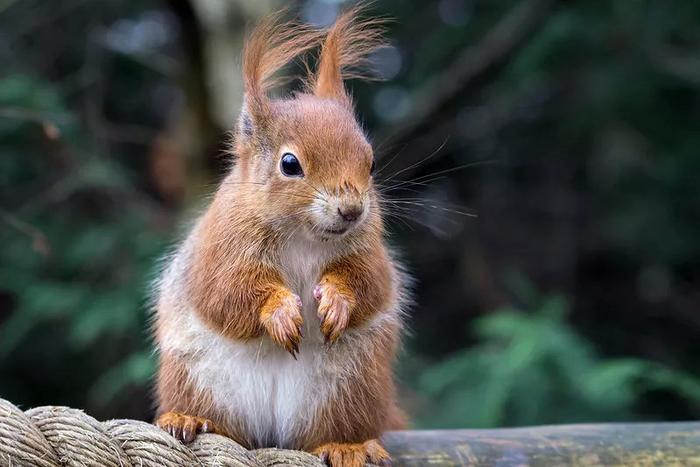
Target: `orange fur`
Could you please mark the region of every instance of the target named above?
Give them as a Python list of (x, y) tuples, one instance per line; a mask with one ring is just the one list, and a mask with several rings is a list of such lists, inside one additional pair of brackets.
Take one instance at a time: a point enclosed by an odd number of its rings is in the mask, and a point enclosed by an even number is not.
[(156, 425), (163, 430), (168, 431), (171, 435), (185, 443), (189, 443), (193, 441), (198, 433), (208, 433), (225, 434), (225, 432), (210, 420), (203, 417), (188, 415), (172, 411), (159, 416), (156, 421)]
[(361, 324), (371, 317), (375, 311), (386, 306), (391, 294), (391, 274), (389, 266), (390, 260), (386, 251), (382, 247), (374, 250), (347, 256), (330, 263), (326, 268), (321, 283), (333, 283), (339, 291), (347, 296), (351, 296), (352, 309), (350, 325), (357, 326)]
[(267, 112), (267, 93), (276, 83), (274, 79), (276, 73), (290, 61), (312, 48), (317, 46), (322, 38), (322, 33), (307, 26), (292, 22), (284, 23), (280, 21), (283, 12), (278, 12), (261, 21), (245, 43), (243, 58), (243, 69), (246, 98), (253, 109), (254, 116), (262, 117)]
[(211, 417), (210, 423), (212, 430), (225, 435), (224, 429), (220, 428), (221, 420), (213, 421), (215, 414), (211, 413), (211, 398), (207, 391), (197, 389), (189, 380), (186, 362), (167, 354), (161, 354), (157, 388), (160, 405), (157, 417), (157, 423), (160, 427), (181, 432), (189, 422), (182, 415), (187, 414), (197, 415), (203, 421)]
[(363, 467), (368, 463), (382, 467), (391, 465), (390, 457), (387, 451), (381, 446), (377, 440), (369, 440), (362, 443), (351, 444), (335, 443), (328, 443), (315, 449), (314, 454), (318, 455), (322, 460), (330, 465), (340, 465), (350, 467)]
[[(392, 370), (401, 332), (400, 308), (403, 296), (401, 275), (383, 241), (384, 230), (378, 198), (370, 172), (374, 153), (354, 116), (351, 101), (344, 88), (342, 79), (356, 75), (367, 54), (382, 44), (378, 20), (357, 21), (358, 8), (345, 12), (326, 33), (293, 23), (279, 23), (279, 14), (263, 22), (250, 37), (244, 49), (245, 104), (234, 137), (233, 151), (238, 161), (164, 274), (160, 287), (156, 336), (161, 353), (158, 386), (160, 425), (188, 440), (199, 431), (212, 428), (249, 447), (276, 442), (316, 452), (336, 467), (360, 465), (363, 461), (388, 462), (388, 455), (376, 441), (384, 430), (405, 428), (405, 419), (397, 405)], [(227, 362), (202, 360), (208, 355), (239, 355), (249, 351), (245, 343), (252, 343), (261, 364), (250, 371), (273, 371), (271, 364), (286, 368), (287, 362), (266, 347), (268, 341), (296, 356), (300, 351), (323, 355), (321, 347), (301, 334), (311, 331), (333, 345), (326, 352), (329, 368), (322, 371), (342, 378), (320, 381), (326, 398), (318, 400), (308, 420), (288, 421), (293, 437), (245, 419), (245, 408), (223, 407), (217, 389), (204, 383), (218, 384), (217, 373)], [(276, 74), (286, 63), (322, 43), (317, 73), (309, 78), (307, 92), (283, 99), (273, 99), (268, 95)], [(289, 177), (280, 172), (280, 158), (287, 152), (294, 154), (303, 169), (303, 177)], [(362, 217), (343, 221), (341, 207), (355, 207)], [(178, 325), (200, 321), (207, 330), (179, 330)], [(303, 313), (313, 305), (319, 320)], [(282, 410), (272, 402), (264, 402), (270, 410)], [(211, 343), (198, 340), (209, 331)], [(255, 405), (252, 417), (264, 410)]]
[(360, 4), (348, 10), (339, 17), (329, 31), (322, 47), (317, 73), (310, 78), (309, 87), (316, 96), (335, 99), (351, 105), (350, 98), (346, 93), (343, 83), (344, 79), (357, 78), (369, 78), (368, 74), (363, 69), (367, 64), (367, 58), (371, 53), (385, 45), (383, 38), (383, 29), (384, 21), (374, 18), (358, 20), (358, 16), (362, 14), (365, 5)]
[(188, 373), (188, 361), (169, 354), (160, 354), (159, 365), (160, 363), (157, 385), (157, 395), (159, 404), (155, 424), (184, 442), (189, 442), (190, 438), (186, 430), (191, 430), (194, 421), (195, 434), (202, 432), (212, 432), (226, 436), (247, 447), (253, 447), (241, 426), (228, 419), (214, 408), (209, 390), (199, 388), (193, 383)]
[(260, 310), (260, 320), (268, 333), (274, 341), (283, 347), (294, 356), (299, 350), (299, 345), (301, 338), (301, 326), (303, 322), (303, 318), (301, 312), (301, 303), (299, 297), (293, 294), (287, 288), (280, 288), (269, 296), (265, 303)]
[(405, 415), (397, 405), (395, 399), (395, 387), (391, 368), (398, 344), (398, 329), (388, 327), (378, 332), (358, 363), (360, 374), (346, 390), (320, 409), (314, 417), (313, 429), (305, 434), (303, 448), (310, 450), (331, 442), (355, 444), (379, 437), (384, 431), (405, 429), (407, 425)]

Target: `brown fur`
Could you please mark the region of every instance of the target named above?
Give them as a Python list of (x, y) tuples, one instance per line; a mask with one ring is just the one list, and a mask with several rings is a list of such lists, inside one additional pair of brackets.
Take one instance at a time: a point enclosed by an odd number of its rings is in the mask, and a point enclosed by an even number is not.
[(319, 411), (314, 418), (314, 430), (305, 435), (304, 449), (312, 449), (330, 442), (351, 443), (359, 443), (380, 437), (384, 431), (405, 429), (407, 425), (405, 416), (395, 403), (395, 390), (391, 367), (398, 343), (398, 329), (387, 328), (382, 330), (375, 338), (372, 348), (364, 350), (364, 357), (359, 364), (360, 372), (357, 378), (347, 384), (343, 391), (338, 396)]
[(245, 446), (252, 447), (240, 426), (233, 424), (216, 411), (212, 403), (211, 394), (205, 390), (198, 389), (190, 379), (187, 368), (187, 362), (169, 355), (161, 354), (157, 386), (159, 408), (156, 417), (156, 425), (164, 429), (183, 442), (191, 442), (191, 431), (194, 430), (194, 434), (204, 432), (211, 432), (226, 436)]
[(333, 466), (340, 465), (348, 467), (364, 467), (367, 463), (384, 467), (391, 465), (391, 460), (389, 454), (379, 443), (375, 438), (361, 443), (328, 443), (314, 449), (313, 453), (317, 455), (326, 463)]
[[(292, 235), (304, 228), (312, 235), (323, 235), (311, 206), (321, 193), (342, 205), (362, 206), (367, 212), (366, 218), (341, 239), (332, 239), (336, 253), (321, 269), (317, 291), (320, 331), (334, 347), (349, 329), (359, 329), (399, 300), (398, 273), (383, 243), (383, 224), (370, 172), (374, 152), (354, 117), (351, 101), (345, 90), (342, 79), (357, 75), (357, 68), (371, 51), (382, 44), (378, 20), (357, 21), (358, 8), (344, 13), (326, 33), (293, 23), (280, 24), (278, 16), (264, 21), (249, 38), (244, 51), (245, 104), (235, 134), (233, 151), (238, 161), (234, 170), (226, 177), (208, 209), (192, 232), (191, 250), (178, 256), (184, 266), (176, 272), (182, 291), (173, 297), (164, 292), (159, 304), (157, 338), (163, 347), (166, 312), (179, 302), (187, 301), (207, 327), (232, 341), (246, 341), (268, 336), (294, 356), (299, 350), (303, 320), (299, 298), (286, 282), (282, 257)], [(397, 405), (391, 367), (397, 350), (401, 323), (389, 321), (380, 328), (363, 331), (372, 338), (360, 348), (351, 350), (358, 364), (347, 380), (334, 382), (331, 400), (320, 406), (308, 431), (297, 434), (295, 446), (316, 452), (334, 466), (354, 466), (366, 460), (385, 463), (389, 456), (376, 441), (384, 430), (406, 427), (404, 417)], [(189, 373), (188, 356), (161, 353), (158, 386), (160, 425), (185, 439), (206, 428), (223, 433), (252, 448), (253, 442), (242, 425), (216, 412), (209, 390), (196, 387)], [(308, 78), (307, 92), (287, 99), (273, 100), (267, 96), (275, 75), (287, 62), (322, 43), (317, 74)], [(278, 172), (281, 148), (294, 152), (305, 172), (302, 179), (289, 179)]]
[(351, 106), (351, 101), (345, 90), (343, 80), (351, 78), (369, 78), (368, 74), (364, 71), (368, 56), (374, 51), (384, 45), (383, 34), (384, 20), (373, 18), (358, 20), (358, 16), (362, 13), (364, 6), (360, 4), (341, 15), (330, 29), (323, 44), (317, 73), (310, 78), (309, 87), (316, 96), (334, 99)]
[(392, 280), (391, 273), (389, 269), (390, 259), (385, 249), (378, 249), (347, 256), (328, 265), (322, 277), (321, 284), (330, 283), (335, 285), (339, 291), (350, 298), (353, 304), (353, 311), (349, 325), (358, 326), (374, 315), (375, 311), (385, 308), (391, 295)]
[(322, 33), (304, 25), (290, 22), (281, 24), (280, 18), (284, 12), (279, 12), (264, 19), (258, 25), (245, 43), (243, 61), (245, 96), (253, 115), (258, 118), (257, 125), (264, 125), (264, 119), (271, 117), (266, 113), (269, 111), (267, 93), (276, 83), (275, 74), (291, 60), (319, 44), (323, 37)]
[[(217, 416), (212, 410), (211, 396), (208, 392), (197, 389), (189, 379), (186, 362), (167, 354), (160, 354), (160, 368), (157, 385), (158, 397), (160, 404), (160, 409), (157, 415), (159, 420), (165, 415), (164, 408), (169, 412), (201, 415), (215, 421)], [(222, 425), (222, 420), (217, 420), (216, 425)]]

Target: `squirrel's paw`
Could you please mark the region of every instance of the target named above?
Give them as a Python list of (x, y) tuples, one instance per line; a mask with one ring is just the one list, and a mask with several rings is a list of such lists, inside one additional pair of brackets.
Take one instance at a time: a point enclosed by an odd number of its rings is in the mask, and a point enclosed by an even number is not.
[(189, 443), (193, 441), (199, 433), (221, 433), (217, 426), (211, 421), (205, 418), (196, 416), (191, 416), (176, 412), (167, 412), (160, 416), (155, 423), (158, 427), (166, 431), (179, 440), (185, 443)]
[(277, 344), (283, 347), (295, 358), (299, 350), (299, 346), (302, 336), (301, 328), (303, 323), (302, 312), (302, 303), (300, 297), (288, 291), (282, 291), (269, 298), (261, 312), (261, 322), (267, 332)]
[(335, 342), (345, 330), (348, 326), (352, 304), (351, 298), (346, 294), (342, 293), (336, 285), (328, 281), (323, 281), (315, 287), (313, 293), (314, 297), (318, 302), (318, 315), (321, 320), (321, 331), (325, 338), (325, 342), (331, 344)]
[(381, 446), (377, 440), (370, 440), (363, 443), (351, 444), (347, 443), (330, 443), (322, 445), (314, 450), (313, 454), (318, 456), (327, 466), (334, 467), (363, 467), (368, 463), (382, 467), (388, 467), (392, 465), (391, 459), (387, 451)]

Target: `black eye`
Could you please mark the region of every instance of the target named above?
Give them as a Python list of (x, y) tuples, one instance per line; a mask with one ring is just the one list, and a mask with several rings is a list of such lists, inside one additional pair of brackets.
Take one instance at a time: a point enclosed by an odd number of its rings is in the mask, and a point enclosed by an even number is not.
[(375, 173), (376, 165), (375, 161), (373, 159), (372, 161), (370, 171), (370, 175), (373, 175)]
[(296, 156), (288, 152), (283, 154), (281, 159), (280, 166), (281, 171), (285, 176), (292, 177), (298, 177), (303, 176), (303, 171), (301, 166)]

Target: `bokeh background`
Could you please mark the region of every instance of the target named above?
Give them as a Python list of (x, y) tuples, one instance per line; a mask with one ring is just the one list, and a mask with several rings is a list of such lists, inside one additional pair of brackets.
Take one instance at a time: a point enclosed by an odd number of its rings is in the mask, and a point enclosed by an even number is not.
[[(699, 419), (700, 413), (700, 3), (695, 0), (581, 1), (529, 0), (380, 0), (371, 5), (370, 13), (389, 17), (390, 46), (371, 56), (381, 83), (350, 83), (362, 122), (374, 137), (380, 178), (397, 207), (389, 220), (390, 242), (398, 248), (417, 281), (409, 334), (398, 369), (402, 398), (417, 427), (485, 427), (590, 421)], [(151, 386), (155, 365), (148, 332), (148, 295), (160, 258), (182, 235), (190, 218), (201, 210), (227, 167), (226, 142), (241, 103), (240, 53), (245, 27), (282, 4), (271, 0), (60, 0), (1, 0), (0, 5), (0, 396), (22, 405), (63, 404), (79, 407), (98, 417), (152, 417)], [(327, 26), (347, 1), (305, 0), (292, 5), (306, 22)]]

